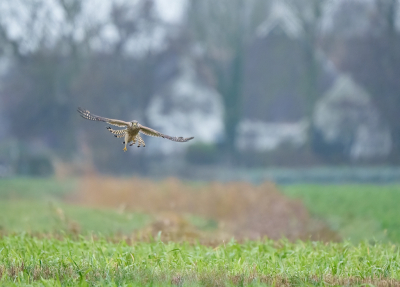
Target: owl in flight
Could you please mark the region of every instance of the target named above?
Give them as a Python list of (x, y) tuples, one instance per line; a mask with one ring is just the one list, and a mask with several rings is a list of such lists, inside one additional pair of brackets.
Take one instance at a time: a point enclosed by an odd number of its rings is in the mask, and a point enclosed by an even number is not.
[(123, 150), (127, 152), (127, 144), (134, 145), (137, 141), (139, 148), (142, 144), (145, 148), (145, 143), (141, 137), (139, 133), (142, 133), (149, 136), (166, 138), (172, 141), (181, 142), (186, 142), (194, 138), (194, 137), (185, 138), (181, 137), (173, 137), (166, 135), (147, 127), (143, 126), (134, 120), (129, 122), (127, 122), (120, 120), (106, 118), (102, 117), (92, 114), (87, 110), (81, 109), (83, 108), (78, 108), (77, 112), (78, 111), (82, 117), (89, 120), (106, 122), (112, 125), (126, 128), (119, 130), (114, 130), (110, 127), (106, 127), (115, 137), (120, 138), (124, 137), (124, 142), (125, 146)]

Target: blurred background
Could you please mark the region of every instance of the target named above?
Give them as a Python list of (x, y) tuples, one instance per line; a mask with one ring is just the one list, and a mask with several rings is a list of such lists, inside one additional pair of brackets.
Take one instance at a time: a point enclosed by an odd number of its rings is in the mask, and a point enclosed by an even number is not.
[[(180, 213), (179, 217), (170, 216), (179, 227), (222, 230), (225, 234), (253, 238), (262, 236), (298, 238), (323, 238), (338, 240), (349, 237), (400, 240), (400, 223), (393, 219), (399, 215), (395, 204), (400, 197), (400, 112), (400, 1), (394, 0), (110, 0), (1, 0), (0, 6), (0, 189), (5, 210), (13, 199), (22, 211), (29, 209), (23, 200), (58, 198), (62, 207), (53, 206), (46, 208), (58, 227), (60, 219), (69, 229), (80, 233), (85, 223), (77, 219), (68, 221), (64, 210), (72, 208), (88, 220), (86, 212), (75, 210), (77, 205), (111, 208), (110, 212), (130, 222), (141, 212), (140, 222), (152, 222), (154, 230), (161, 230), (156, 212)], [(146, 148), (131, 147), (125, 154), (120, 139), (116, 139), (106, 130), (107, 124), (83, 120), (76, 111), (77, 107), (86, 108), (96, 115), (130, 121), (135, 120), (170, 136), (196, 137), (184, 144), (144, 136)], [(0, 223), (4, 230), (14, 230), (14, 221), (3, 213)], [(34, 211), (24, 222), (36, 231), (31, 222)], [(134, 228), (122, 225), (115, 230), (122, 232)], [(143, 219), (153, 213), (152, 220)], [(208, 208), (194, 207), (200, 203)]]

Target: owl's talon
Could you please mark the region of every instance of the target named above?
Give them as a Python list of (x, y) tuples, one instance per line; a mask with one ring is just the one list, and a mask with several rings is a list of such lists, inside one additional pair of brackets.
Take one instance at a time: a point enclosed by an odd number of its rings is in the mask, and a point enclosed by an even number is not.
[(127, 148), (125, 146), (123, 150), (125, 153), (127, 150)]

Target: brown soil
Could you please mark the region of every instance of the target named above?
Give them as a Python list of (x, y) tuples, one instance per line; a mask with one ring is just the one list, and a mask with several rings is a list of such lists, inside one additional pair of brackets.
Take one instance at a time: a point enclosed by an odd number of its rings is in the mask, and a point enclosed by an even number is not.
[[(208, 237), (221, 238), (228, 238), (233, 236), (237, 239), (258, 239), (266, 236), (273, 239), (285, 237), (291, 240), (301, 239), (340, 240), (337, 235), (320, 222), (311, 218), (308, 212), (301, 202), (285, 197), (273, 183), (267, 182), (257, 186), (248, 183), (238, 182), (225, 183), (193, 184), (185, 183), (173, 178), (157, 182), (145, 179), (90, 176), (81, 180), (81, 185), (77, 193), (73, 198), (74, 203), (92, 206), (118, 208), (121, 212), (125, 210), (148, 213), (154, 215), (154, 222), (138, 234), (142, 236), (146, 233), (156, 236), (159, 231), (170, 240)], [(219, 227), (211, 231), (201, 231), (190, 224), (187, 218), (188, 214), (215, 220)]]

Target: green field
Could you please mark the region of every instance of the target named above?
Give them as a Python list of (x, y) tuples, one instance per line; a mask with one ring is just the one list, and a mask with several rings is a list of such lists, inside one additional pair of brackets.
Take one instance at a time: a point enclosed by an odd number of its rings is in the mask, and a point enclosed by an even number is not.
[(301, 199), (313, 216), (326, 221), (331, 228), (336, 231), (344, 238), (356, 243), (363, 239), (394, 242), (400, 243), (400, 185), (311, 185), (303, 184), (301, 185), (290, 185), (281, 188), (287, 195)]
[(145, 214), (128, 212), (119, 212), (116, 210), (109, 209), (89, 208), (56, 202), (26, 201), (7, 200), (9, 201), (0, 201), (0, 230), (4, 233), (16, 233), (20, 232), (37, 233), (43, 233), (66, 232), (84, 234), (88, 234), (94, 231), (99, 234), (110, 236), (117, 233), (128, 234), (135, 230), (143, 227), (150, 222), (150, 216)]
[(19, 285), (35, 283), (42, 286), (81, 285), (138, 286), (163, 286), (167, 285), (190, 286), (228, 286), (305, 285), (317, 286), (358, 284), (365, 283), (377, 284), (400, 283), (400, 249), (393, 245), (362, 243), (356, 246), (346, 243), (336, 243), (326, 244), (315, 242), (304, 242), (290, 243), (286, 241), (272, 241), (256, 242), (252, 241), (241, 244), (232, 241), (214, 248), (201, 245), (193, 245), (173, 243), (165, 243), (156, 240), (152, 242), (129, 242), (111, 243), (103, 239), (95, 240), (82, 238), (77, 240), (66, 238), (62, 240), (43, 238), (39, 239), (21, 234), (17, 236), (5, 236), (0, 241), (0, 271), (1, 283), (8, 285), (12, 282)]
[(22, 198), (32, 200), (39, 200), (48, 199), (58, 200), (64, 196), (74, 191), (78, 183), (78, 179), (58, 180), (51, 178), (32, 178), (21, 177), (17, 178), (6, 178), (4, 179), (0, 178), (0, 200), (13, 199), (20, 199)]
[[(65, 203), (62, 199), (73, 191), (79, 180), (58, 181), (54, 179), (18, 178), (17, 179), (0, 179), (0, 230), (15, 231), (34, 231), (45, 232), (63, 228), (72, 223), (78, 223), (80, 230), (84, 232), (97, 231), (103, 234), (108, 234), (125, 230), (129, 232), (143, 226), (149, 222), (149, 216), (142, 214), (123, 212), (113, 209), (105, 209), (81, 207)], [(363, 239), (397, 243), (400, 243), (400, 185), (321, 185), (300, 184), (279, 187), (285, 194), (291, 197), (298, 198), (305, 204), (311, 215), (325, 222), (344, 239), (357, 243)]]
[(123, 212), (113, 209), (101, 208), (90, 208), (66, 203), (62, 199), (72, 193), (77, 184), (77, 180), (59, 181), (53, 179), (31, 178), (19, 178), (17, 179), (4, 179), (0, 180), (0, 232), (7, 234), (12, 233), (24, 232), (33, 233), (45, 233), (64, 232), (88, 234), (94, 231), (99, 234), (110, 236), (117, 233), (129, 233), (148, 224), (151, 216), (139, 213)]
[[(80, 180), (58, 181), (54, 179), (16, 179), (0, 180), (0, 285), (59, 286), (96, 286), (100, 285), (115, 286), (274, 286), (290, 285), (307, 286), (362, 285), (369, 284), (386, 286), (400, 284), (400, 213), (397, 204), (400, 200), (400, 185), (373, 186), (369, 185), (292, 185), (279, 188), (287, 195), (302, 200), (312, 216), (325, 222), (345, 240), (339, 243), (323, 242), (274, 240), (244, 241), (239, 243), (233, 240), (210, 245), (165, 241), (163, 232), (159, 236), (140, 238), (133, 232), (146, 229), (154, 220), (154, 215), (129, 211), (125, 209), (83, 206), (71, 200)], [(217, 227), (216, 222), (193, 215), (187, 215), (193, 224), (212, 233)], [(209, 222), (213, 222), (213, 228), (209, 227)]]

